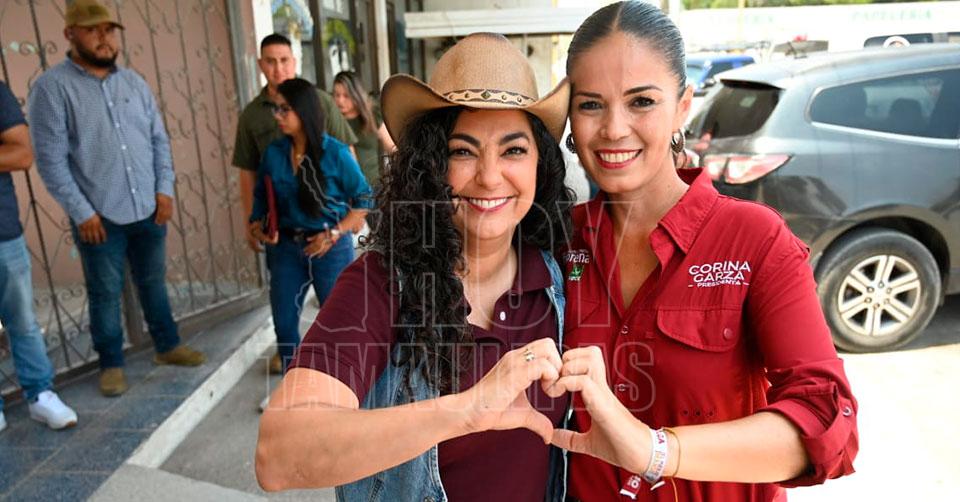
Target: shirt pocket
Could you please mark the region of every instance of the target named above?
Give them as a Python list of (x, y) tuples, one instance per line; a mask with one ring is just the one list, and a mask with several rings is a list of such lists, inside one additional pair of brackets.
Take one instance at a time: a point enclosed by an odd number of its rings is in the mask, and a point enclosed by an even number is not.
[(740, 309), (734, 308), (708, 308), (696, 310), (664, 307), (657, 309), (657, 327), (660, 332), (667, 337), (686, 346), (709, 352), (725, 352), (734, 348), (738, 343), (742, 335), (742, 313)]

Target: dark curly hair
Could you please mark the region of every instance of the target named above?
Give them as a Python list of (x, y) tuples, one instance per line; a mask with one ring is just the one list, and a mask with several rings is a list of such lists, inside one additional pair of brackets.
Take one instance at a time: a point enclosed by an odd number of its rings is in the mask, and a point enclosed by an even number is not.
[[(448, 139), (463, 108), (451, 107), (427, 112), (409, 123), (401, 136), (377, 195), (377, 205), (382, 212), (382, 223), (371, 232), (365, 246), (382, 254), (384, 267), (392, 274), (391, 293), (400, 295), (399, 336), (400, 350), (394, 364), (420, 370), (427, 382), (442, 394), (458, 391), (457, 383), (469, 352), (460, 348), (472, 346), (473, 338), (467, 326), (463, 286), (458, 274), (464, 273), (463, 237), (453, 223), (451, 188), (447, 182), (448, 164)], [(530, 243), (541, 249), (556, 252), (567, 242), (570, 226), (569, 211), (575, 199), (573, 192), (564, 184), (565, 166), (557, 141), (538, 118), (527, 113), (538, 152), (537, 183), (533, 206), (520, 223), (514, 241)]]

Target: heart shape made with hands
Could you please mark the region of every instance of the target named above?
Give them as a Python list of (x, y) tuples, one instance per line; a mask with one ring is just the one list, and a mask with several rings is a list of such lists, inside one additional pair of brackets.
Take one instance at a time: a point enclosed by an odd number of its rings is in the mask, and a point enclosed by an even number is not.
[[(545, 338), (509, 352), (479, 381), (465, 393), (468, 411), (468, 429), (472, 432), (526, 428), (541, 436), (544, 441), (574, 452), (588, 454), (623, 467), (643, 465), (649, 455), (649, 428), (633, 416), (615, 396), (607, 383), (606, 370), (601, 350), (597, 347), (586, 347), (568, 350), (561, 357), (554, 340)], [(590, 429), (584, 432), (556, 429), (548, 418), (530, 404), (526, 391), (537, 381), (550, 398), (557, 398), (566, 393), (579, 393), (591, 420)]]

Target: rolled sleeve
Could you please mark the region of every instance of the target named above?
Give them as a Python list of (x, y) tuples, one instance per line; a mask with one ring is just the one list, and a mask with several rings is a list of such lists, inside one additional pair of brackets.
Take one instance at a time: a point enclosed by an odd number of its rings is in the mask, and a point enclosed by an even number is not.
[(780, 413), (797, 427), (809, 460), (808, 469), (799, 477), (780, 483), (784, 486), (813, 485), (854, 472), (853, 461), (858, 451), (857, 404), (844, 371), (842, 361), (837, 356), (818, 298), (812, 271), (807, 260), (807, 247), (789, 231), (784, 224), (774, 234), (771, 245), (754, 278), (747, 303), (771, 386), (766, 393), (768, 405), (760, 410)]
[(361, 170), (357, 161), (347, 148), (343, 147), (338, 153), (338, 162), (341, 182), (346, 201), (350, 201), (351, 209), (369, 210), (374, 208), (373, 192)]
[(856, 420), (858, 406), (850, 391), (843, 373), (842, 362), (838, 360), (809, 365), (804, 368), (795, 369), (795, 375), (777, 377), (789, 383), (767, 393), (772, 403), (761, 410), (778, 412), (789, 420), (801, 431), (800, 438), (809, 458), (809, 467), (802, 475), (779, 484), (788, 487), (812, 485), (853, 473), (853, 462), (859, 448)]
[(63, 208), (71, 220), (78, 224), (86, 221), (97, 213), (76, 182), (70, 170), (68, 158), (69, 138), (67, 128), (68, 112), (65, 99), (56, 88), (56, 83), (41, 76), (34, 84), (29, 95), (28, 115), (32, 142), (34, 146), (37, 169), (49, 193)]

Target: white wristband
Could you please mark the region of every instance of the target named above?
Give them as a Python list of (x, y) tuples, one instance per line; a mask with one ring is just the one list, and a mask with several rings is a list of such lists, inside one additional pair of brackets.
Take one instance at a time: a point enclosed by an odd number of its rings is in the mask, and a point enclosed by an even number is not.
[(667, 464), (668, 456), (668, 444), (666, 432), (662, 429), (650, 429), (651, 439), (651, 453), (650, 462), (646, 470), (643, 474), (643, 479), (651, 485), (655, 485), (661, 478)]

